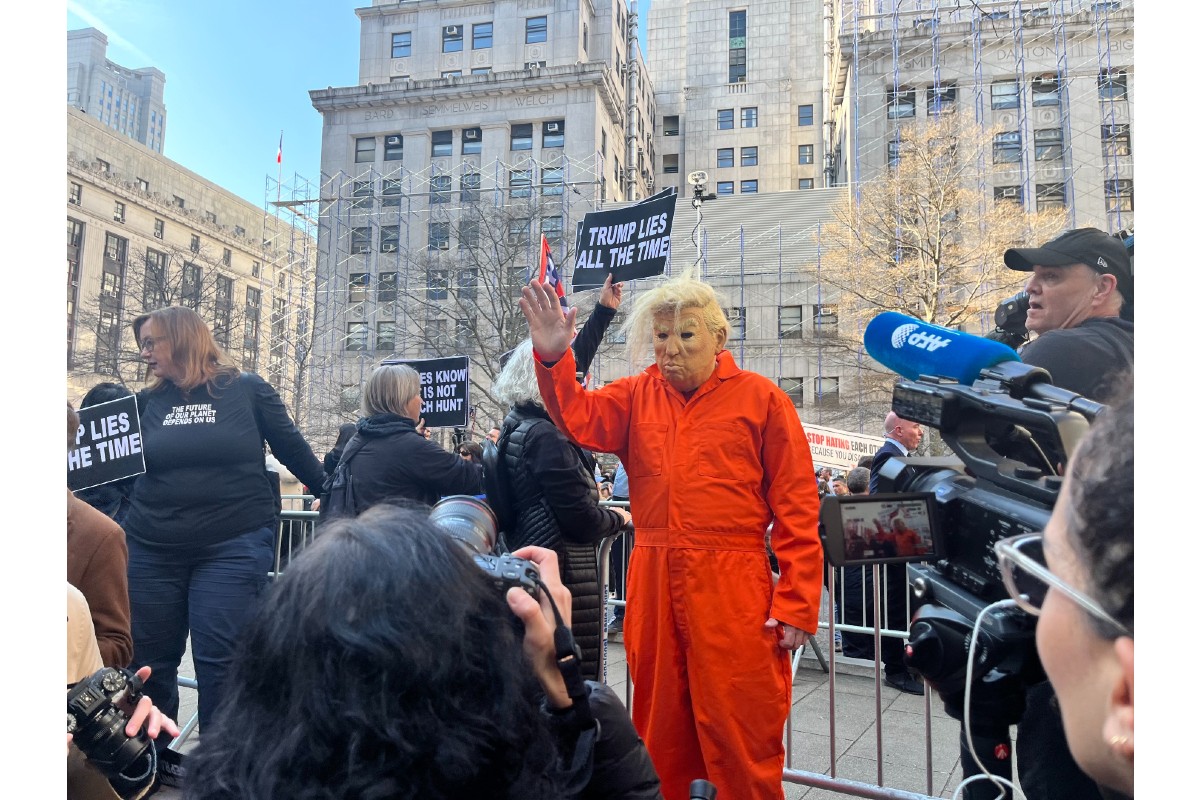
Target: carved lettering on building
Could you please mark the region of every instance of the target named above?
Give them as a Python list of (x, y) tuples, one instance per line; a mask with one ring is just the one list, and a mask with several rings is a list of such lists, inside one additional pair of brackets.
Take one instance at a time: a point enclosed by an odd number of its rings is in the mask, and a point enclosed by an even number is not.
[(390, 119), (394, 118), (395, 112), (391, 109), (374, 109), (370, 110), (367, 110), (364, 115), (364, 121), (370, 121), (382, 119)]
[(421, 111), (421, 117), (430, 117), (442, 115), (452, 115), (487, 111), (491, 109), (491, 101), (486, 99), (467, 101), (430, 105), (423, 107)]
[(513, 102), (515, 108), (528, 108), (540, 106), (544, 106), (556, 104), (558, 100), (557, 93), (531, 93), (514, 97)]

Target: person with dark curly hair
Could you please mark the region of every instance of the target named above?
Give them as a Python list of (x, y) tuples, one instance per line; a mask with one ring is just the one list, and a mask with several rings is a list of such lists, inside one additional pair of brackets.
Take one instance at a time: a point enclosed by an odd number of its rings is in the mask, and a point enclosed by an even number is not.
[[(228, 699), (190, 761), (186, 794), (189, 800), (340, 798), (555, 798), (660, 798), (657, 775), (618, 698), (603, 684), (586, 683), (592, 726), (582, 725), (554, 657), (554, 618), (544, 594), (548, 589), (568, 626), (572, 598), (559, 579), (556, 554), (543, 548), (524, 548), (514, 554), (538, 563), (544, 585), (539, 603), (517, 587), (502, 596), (463, 546), (417, 510), (383, 504), (357, 516), (333, 519), (272, 587), (247, 629), (227, 686)], [(270, 742), (269, 748), (247, 746), (247, 742)]]

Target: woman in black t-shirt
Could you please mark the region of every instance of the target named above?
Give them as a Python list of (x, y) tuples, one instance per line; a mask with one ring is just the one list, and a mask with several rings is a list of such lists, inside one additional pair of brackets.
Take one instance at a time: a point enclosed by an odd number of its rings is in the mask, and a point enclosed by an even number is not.
[(238, 637), (255, 600), (266, 583), (273, 556), (279, 507), (265, 468), (264, 439), (278, 459), (305, 485), (320, 486), (323, 468), (288, 415), (276, 391), (258, 375), (241, 372), (221, 350), (203, 319), (191, 309), (171, 306), (137, 317), (132, 328), (153, 382), (137, 396), (146, 472), (135, 482), (125, 523), (129, 553), (129, 586), (135, 663), (152, 666), (146, 690), (156, 705), (173, 718), (178, 714), (177, 670), (190, 631), (198, 685), (200, 724), (212, 719)]

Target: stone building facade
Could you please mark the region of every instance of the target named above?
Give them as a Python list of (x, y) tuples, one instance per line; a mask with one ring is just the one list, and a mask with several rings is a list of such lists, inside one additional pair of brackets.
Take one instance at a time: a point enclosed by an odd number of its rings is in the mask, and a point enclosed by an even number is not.
[(132, 69), (113, 63), (106, 56), (108, 40), (104, 33), (94, 28), (67, 31), (67, 104), (99, 120), (107, 126), (145, 145), (155, 152), (162, 153), (165, 132), (166, 112), (164, 97), (165, 75), (155, 67)]

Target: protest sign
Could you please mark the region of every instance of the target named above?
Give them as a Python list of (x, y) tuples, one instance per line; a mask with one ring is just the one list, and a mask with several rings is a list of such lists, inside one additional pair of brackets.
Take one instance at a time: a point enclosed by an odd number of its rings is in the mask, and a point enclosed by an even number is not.
[(68, 488), (74, 491), (104, 484), (146, 472), (136, 398), (130, 396), (78, 410), (80, 424), (76, 434), (73, 448), (68, 451)]
[(884, 443), (884, 437), (866, 435), (815, 425), (804, 424), (804, 428), (809, 444), (814, 465), (818, 467), (826, 466), (846, 470), (856, 467), (861, 457), (865, 455), (872, 456)]
[(382, 364), (401, 364), (409, 366), (418, 372), (422, 402), (421, 415), (429, 428), (440, 427), (465, 427), (468, 421), (469, 403), (469, 359), (464, 355), (442, 358), (408, 360), (394, 359), (385, 360)]
[(602, 286), (610, 271), (615, 282), (661, 274), (665, 271), (670, 249), (670, 237), (676, 198), (672, 188), (637, 204), (617, 209), (586, 214), (577, 236), (572, 287), (575, 291)]

